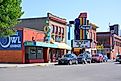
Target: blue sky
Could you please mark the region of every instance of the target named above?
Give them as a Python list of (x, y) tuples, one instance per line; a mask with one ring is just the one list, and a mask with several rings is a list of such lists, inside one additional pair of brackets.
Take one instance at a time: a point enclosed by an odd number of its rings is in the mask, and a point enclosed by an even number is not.
[(66, 21), (73, 20), (77, 17), (78, 17), (79, 13), (82, 12), (87, 12), (88, 14), (88, 18), (90, 21), (90, 22), (94, 23), (98, 26), (100, 27), (96, 30), (99, 31), (108, 31), (109, 29), (108, 24), (109, 26), (109, 21), (111, 25), (116, 24), (117, 24), (121, 25), (121, 0), (23, 0), (22, 5), (22, 9), (23, 7), (24, 14), (21, 18), (38, 17), (40, 17), (47, 16), (47, 12), (51, 12), (51, 13), (60, 17), (65, 18), (68, 20)]

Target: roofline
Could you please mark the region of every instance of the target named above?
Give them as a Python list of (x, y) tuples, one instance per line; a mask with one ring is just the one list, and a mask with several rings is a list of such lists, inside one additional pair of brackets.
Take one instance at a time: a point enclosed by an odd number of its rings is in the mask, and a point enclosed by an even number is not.
[(36, 17), (34, 18), (21, 18), (17, 20), (26, 20), (37, 19), (44, 19), (48, 17)]
[(98, 34), (110, 33), (111, 32), (95, 32)]

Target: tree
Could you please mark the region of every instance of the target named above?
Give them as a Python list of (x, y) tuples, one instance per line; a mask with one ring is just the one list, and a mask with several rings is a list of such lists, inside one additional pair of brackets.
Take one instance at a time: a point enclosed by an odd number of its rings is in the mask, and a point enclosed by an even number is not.
[(14, 32), (14, 26), (19, 23), (18, 18), (20, 18), (22, 15), (23, 14), (21, 4), (22, 0), (0, 0), (0, 37), (4, 36), (8, 36), (13, 34)]

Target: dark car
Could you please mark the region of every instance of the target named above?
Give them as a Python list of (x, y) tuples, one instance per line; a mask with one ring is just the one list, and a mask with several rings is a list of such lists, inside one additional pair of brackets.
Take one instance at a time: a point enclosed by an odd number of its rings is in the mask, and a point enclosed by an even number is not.
[(97, 55), (92, 55), (92, 62), (100, 62), (98, 63), (103, 62), (103, 55), (101, 54), (95, 54)]
[(116, 62), (119, 62), (119, 58), (121, 55), (121, 54), (118, 54), (116, 57)]
[(66, 54), (64, 55), (60, 58), (58, 60), (58, 64), (67, 64), (69, 65), (74, 64), (78, 64), (77, 57), (75, 54)]
[(84, 51), (86, 52), (80, 54), (79, 56), (78, 54), (78, 63), (83, 63), (81, 64), (85, 63), (83, 64), (90, 63), (91, 63), (92, 56), (88, 51)]
[(121, 64), (121, 55), (119, 55), (118, 62), (120, 62)]

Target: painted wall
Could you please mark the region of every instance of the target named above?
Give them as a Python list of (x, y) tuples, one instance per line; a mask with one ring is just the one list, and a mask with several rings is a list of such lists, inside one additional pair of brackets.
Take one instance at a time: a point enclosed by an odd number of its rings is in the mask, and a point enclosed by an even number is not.
[(0, 50), (21, 50), (22, 48), (22, 42), (23, 38), (22, 40), (23, 35), (23, 31), (21, 30), (17, 30), (15, 34), (7, 37), (4, 37), (0, 38)]
[(23, 42), (28, 41), (39, 41), (43, 42), (44, 40), (45, 35), (43, 31), (40, 31), (32, 29), (24, 28), (23, 31)]

